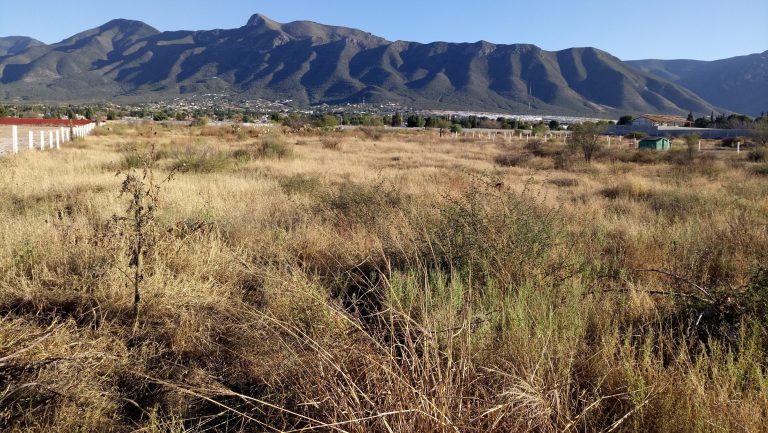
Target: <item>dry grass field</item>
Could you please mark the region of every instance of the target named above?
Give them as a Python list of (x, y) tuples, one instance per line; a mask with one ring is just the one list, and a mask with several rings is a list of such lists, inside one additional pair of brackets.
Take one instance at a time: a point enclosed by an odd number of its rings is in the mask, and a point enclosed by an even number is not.
[(560, 143), (492, 143), (480, 140), (439, 138), (436, 133), (367, 129), (297, 134), (238, 129), (111, 125), (56, 152), (28, 152), (0, 159), (0, 430), (7, 432), (666, 432), (768, 432), (768, 167), (761, 152), (642, 152), (621, 148), (603, 149), (589, 165)]

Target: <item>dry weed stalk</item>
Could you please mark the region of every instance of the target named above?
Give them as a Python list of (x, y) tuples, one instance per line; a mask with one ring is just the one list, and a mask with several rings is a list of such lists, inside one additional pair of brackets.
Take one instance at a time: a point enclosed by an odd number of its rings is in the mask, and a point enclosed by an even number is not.
[(135, 331), (139, 323), (141, 296), (141, 286), (146, 277), (145, 260), (148, 254), (155, 246), (158, 240), (157, 213), (160, 201), (161, 186), (172, 180), (175, 169), (161, 182), (156, 182), (154, 178), (155, 145), (151, 144), (148, 153), (142, 157), (142, 167), (141, 175), (132, 170), (126, 173), (120, 189), (120, 197), (128, 195), (129, 203), (124, 216), (114, 215), (113, 221), (120, 224), (127, 228), (129, 241), (128, 262), (128, 267), (133, 273), (123, 272), (129, 278), (133, 291), (133, 325)]

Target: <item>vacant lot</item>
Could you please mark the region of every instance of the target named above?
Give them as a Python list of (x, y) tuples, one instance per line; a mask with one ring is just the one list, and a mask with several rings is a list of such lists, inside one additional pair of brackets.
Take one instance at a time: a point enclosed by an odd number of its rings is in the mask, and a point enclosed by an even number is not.
[(293, 134), (288, 131), (117, 125), (56, 152), (27, 152), (0, 161), (0, 430), (12, 432), (352, 431), (357, 432), (765, 431), (768, 420), (768, 167), (762, 152), (640, 152), (624, 148), (603, 149), (590, 164), (562, 143), (516, 142), (503, 144), (471, 139), (442, 139), (427, 130), (407, 133), (370, 129)]

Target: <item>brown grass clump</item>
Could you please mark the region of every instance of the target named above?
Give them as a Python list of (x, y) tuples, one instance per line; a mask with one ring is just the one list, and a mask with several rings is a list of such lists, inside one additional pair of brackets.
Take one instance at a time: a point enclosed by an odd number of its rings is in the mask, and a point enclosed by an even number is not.
[[(288, 431), (413, 432), (633, 432), (764, 431), (768, 418), (768, 377), (764, 367), (768, 354), (768, 188), (760, 172), (764, 163), (709, 148), (694, 156), (608, 148), (587, 164), (562, 144), (515, 141), (500, 147), (484, 142), (442, 139), (429, 132), (301, 133), (300, 146), (278, 132), (230, 128), (116, 125), (59, 152), (28, 152), (0, 161), (0, 431), (235, 432)], [(349, 140), (361, 136), (343, 152), (329, 152), (325, 142)], [(122, 195), (128, 173), (135, 187)], [(499, 163), (506, 156), (521, 157), (515, 164)], [(138, 316), (135, 307), (136, 286), (140, 294)], [(147, 242), (136, 249), (139, 232)]]

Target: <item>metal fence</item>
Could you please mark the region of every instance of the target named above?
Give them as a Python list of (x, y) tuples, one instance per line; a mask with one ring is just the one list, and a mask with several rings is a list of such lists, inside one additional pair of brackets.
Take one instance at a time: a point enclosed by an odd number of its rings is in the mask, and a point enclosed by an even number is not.
[(608, 128), (606, 133), (613, 135), (626, 135), (635, 132), (641, 132), (653, 136), (660, 136), (664, 137), (668, 136), (675, 137), (697, 134), (704, 139), (719, 139), (736, 137), (749, 135), (749, 131), (741, 129), (711, 129), (682, 127), (654, 126), (614, 125)]

